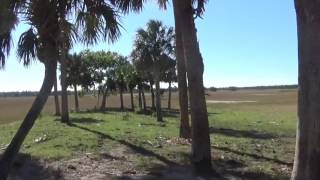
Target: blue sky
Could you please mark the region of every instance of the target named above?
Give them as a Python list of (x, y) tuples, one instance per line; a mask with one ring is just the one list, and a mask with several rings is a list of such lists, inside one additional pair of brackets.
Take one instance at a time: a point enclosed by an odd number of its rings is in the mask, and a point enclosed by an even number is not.
[[(238, 86), (272, 85), (289, 84), (297, 84), (297, 45), (295, 13), (293, 0), (261, 0), (257, 1), (249, 0), (209, 0), (203, 19), (196, 20), (196, 23), (201, 52), (203, 56), (205, 68), (204, 79), (204, 84), (208, 87), (213, 86), (217, 87)], [(107, 50), (116, 51), (124, 55), (128, 55), (131, 50), (136, 31), (139, 27), (143, 27), (149, 19), (157, 19), (162, 21), (168, 26), (174, 26), (173, 12), (170, 4), (167, 10), (159, 10), (155, 3), (151, 2), (146, 4), (142, 13), (138, 14), (132, 13), (122, 17), (122, 24), (125, 29), (123, 29), (121, 38), (114, 44), (100, 43), (94, 46), (87, 47), (77, 43), (72, 51), (78, 52), (87, 48), (94, 50)], [(44, 73), (44, 69), (42, 64), (36, 61), (29, 67), (25, 69), (17, 59), (14, 47), (7, 62), (5, 70), (0, 70), (0, 91), (4, 91), (39, 90), (41, 85)], [(28, 27), (25, 25), (19, 25), (14, 34), (14, 43), (16, 44), (20, 34)]]

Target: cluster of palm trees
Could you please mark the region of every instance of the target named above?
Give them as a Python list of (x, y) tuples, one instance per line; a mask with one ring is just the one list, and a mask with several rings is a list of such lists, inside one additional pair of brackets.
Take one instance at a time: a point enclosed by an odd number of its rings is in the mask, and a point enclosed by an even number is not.
[[(55, 82), (57, 63), (61, 63), (61, 71), (65, 72), (67, 68), (66, 64), (68, 51), (76, 41), (88, 44), (92, 44), (104, 41), (114, 42), (120, 35), (118, 18), (120, 13), (127, 13), (131, 11), (141, 11), (145, 0), (103, 0), (99, 1), (87, 0), (2, 0), (0, 8), (0, 66), (3, 67), (12, 45), (12, 32), (19, 22), (23, 21), (30, 26), (29, 30), (21, 34), (18, 44), (18, 56), (25, 65), (29, 65), (33, 59), (37, 59), (45, 65), (45, 74), (42, 86), (35, 100), (14, 137), (2, 156), (0, 163), (0, 179), (7, 179), (10, 167), (24, 140), (40, 113), (48, 97)], [(208, 119), (203, 84), (203, 62), (199, 48), (194, 20), (203, 14), (206, 0), (173, 0), (175, 24), (176, 44), (175, 56), (177, 60), (178, 79), (180, 103), (181, 137), (192, 137), (192, 161), (197, 172), (206, 172), (211, 171), (211, 158)], [(307, 179), (312, 180), (319, 179), (320, 175), (318, 168), (320, 164), (320, 127), (319, 123), (320, 111), (320, 87), (320, 65), (319, 60), (320, 54), (320, 5), (318, 0), (295, 0), (297, 16), (299, 51), (299, 120), (297, 134), (296, 154), (292, 179)], [(154, 47), (149, 47), (144, 50), (138, 49), (133, 53), (144, 65), (146, 59), (152, 59), (152, 64), (161, 59), (169, 59), (173, 57), (169, 49), (160, 42)], [(150, 70), (157, 88), (159, 79), (157, 75), (159, 70)], [(188, 100), (190, 101), (191, 123), (191, 129), (188, 123)], [(159, 6), (165, 9), (168, 0), (158, 0)], [(160, 55), (155, 58), (150, 52)], [(61, 80), (65, 81), (67, 77), (62, 76)], [(136, 40), (136, 45), (140, 45), (140, 41)], [(66, 89), (66, 82), (61, 89)], [(169, 33), (160, 29), (161, 33)], [(141, 33), (141, 38), (144, 38), (144, 33)]]
[[(176, 80), (175, 60), (169, 57), (165, 58), (153, 54), (154, 58), (159, 59), (155, 62), (150, 59), (142, 59), (142, 57), (137, 57), (138, 51), (144, 52), (144, 49), (154, 45), (149, 43), (157, 42), (155, 41), (145, 41), (139, 37), (142, 29), (137, 32), (137, 38), (141, 44), (143, 41), (145, 44), (136, 45), (131, 57), (125, 57), (115, 52), (103, 52), (105, 51), (92, 52), (88, 50), (83, 51), (78, 54), (68, 55), (66, 64), (67, 68), (66, 83), (68, 87), (72, 87), (74, 89), (75, 107), (75, 111), (79, 113), (78, 86), (82, 87), (83, 91), (98, 93), (98, 106), (100, 111), (105, 111), (106, 109), (107, 96), (118, 91), (120, 96), (120, 108), (123, 112), (124, 108), (123, 92), (130, 91), (131, 97), (131, 109), (135, 111), (134, 92), (137, 89), (139, 96), (139, 106), (140, 110), (146, 111), (146, 105), (144, 93), (145, 90), (150, 90), (151, 94), (152, 105), (151, 110), (158, 109), (161, 113), (161, 107), (155, 106), (154, 88), (153, 87), (155, 79), (153, 73), (155, 70), (158, 76), (157, 79), (158, 86), (156, 86), (157, 104), (161, 104), (160, 99), (160, 81), (167, 82), (169, 83), (169, 92), (171, 92), (171, 82), (177, 81)], [(170, 41), (166, 41), (166, 36), (163, 37), (157, 36), (162, 42), (168, 46), (173, 46), (172, 34)], [(156, 22), (158, 27), (165, 29), (161, 22), (151, 20), (149, 24)], [(56, 102), (56, 114), (60, 114), (59, 102)], [(168, 98), (168, 108), (170, 108), (171, 98)], [(99, 104), (100, 96), (102, 94), (102, 99), (101, 104)], [(162, 121), (162, 116), (157, 119)], [(152, 33), (158, 33), (156, 31)], [(58, 94), (56, 91), (54, 94)]]

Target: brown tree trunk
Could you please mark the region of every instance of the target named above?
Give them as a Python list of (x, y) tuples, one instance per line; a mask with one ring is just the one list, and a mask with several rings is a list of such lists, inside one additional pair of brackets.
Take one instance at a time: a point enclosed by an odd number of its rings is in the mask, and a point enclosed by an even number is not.
[(55, 106), (55, 112), (56, 110), (55, 114), (56, 116), (60, 116), (61, 115), (60, 110), (59, 97), (58, 92), (57, 81), (57, 77), (55, 77), (54, 86), (54, 92)]
[(22, 144), (35, 122), (42, 110), (50, 94), (55, 80), (56, 72), (56, 65), (57, 67), (56, 61), (48, 61), (45, 65), (45, 75), (42, 86), (40, 90), (29, 111), (25, 117), (17, 132), (8, 146), (2, 156), (0, 163), (0, 180), (6, 180), (8, 176), (9, 171), (14, 159), (18, 153)]
[(107, 96), (108, 90), (107, 88), (104, 88), (103, 92), (103, 96), (101, 105), (100, 109), (101, 111), (105, 111), (106, 107)]
[(177, 75), (178, 85), (179, 95), (180, 117), (180, 134), (179, 134), (181, 138), (187, 138), (185, 139), (191, 138), (191, 131), (189, 121), (188, 99), (188, 92), (186, 72), (185, 64), (184, 53), (182, 42), (182, 37), (180, 28), (177, 14), (177, 0), (173, 0), (174, 8), (175, 24), (176, 44), (176, 48), (177, 70)]
[(320, 92), (319, 84), (320, 86), (320, 32), (320, 10), (319, 1), (315, 0), (310, 0), (306, 1), (300, 0), (295, 1), (297, 15), (298, 37), (298, 54), (299, 76), (298, 80), (299, 84), (298, 97), (298, 113), (299, 119), (297, 129), (296, 153), (295, 154), (294, 166), (291, 179), (294, 180), (320, 180), (320, 173), (319, 169), (320, 165)]
[(120, 93), (120, 98), (121, 108), (122, 112), (124, 109), (123, 96), (123, 89), (121, 86), (119, 89)]
[(141, 93), (142, 95), (141, 90), (142, 89), (141, 85), (138, 85), (138, 92), (139, 98), (138, 96), (139, 103), (139, 107), (141, 111), (142, 108), (142, 100)]
[(69, 117), (68, 102), (68, 97), (67, 88), (66, 77), (67, 73), (66, 66), (66, 58), (63, 54), (60, 62), (61, 66), (61, 99), (62, 103), (61, 110), (61, 121), (64, 123), (70, 123)]
[(133, 112), (135, 110), (134, 103), (133, 89), (134, 88), (130, 88), (131, 102), (131, 108)]
[(152, 100), (151, 108), (153, 112), (155, 109), (155, 96), (153, 87), (153, 83), (150, 83), (151, 97), (151, 102)]
[(162, 122), (163, 120), (162, 114), (161, 103), (160, 85), (160, 81), (157, 79), (156, 81), (155, 79), (156, 91), (156, 107), (157, 121)]
[(100, 89), (98, 89), (97, 100), (97, 104), (95, 105), (95, 109), (97, 109), (99, 105), (100, 101), (100, 92), (101, 94)]
[(146, 100), (144, 91), (144, 87), (142, 85), (141, 91), (143, 103), (143, 109), (145, 113), (146, 111)]
[(169, 82), (168, 93), (168, 108), (170, 111), (171, 107), (171, 81)]
[(74, 85), (74, 91), (75, 105), (75, 111), (78, 112), (79, 112), (79, 103), (78, 96), (77, 85), (74, 84), (73, 87)]
[(204, 90), (203, 81), (203, 77), (204, 67), (202, 58), (200, 52), (196, 32), (194, 21), (192, 4), (191, 0), (183, 0), (185, 1), (176, 0), (175, 4), (175, 9), (177, 12), (176, 19), (179, 23), (180, 30), (181, 30), (185, 61), (186, 61), (186, 66), (188, 79), (190, 102), (191, 111), (192, 133), (192, 161), (194, 166), (197, 173), (208, 173), (212, 171), (211, 156), (211, 151), (209, 131), (209, 127), (207, 110)]

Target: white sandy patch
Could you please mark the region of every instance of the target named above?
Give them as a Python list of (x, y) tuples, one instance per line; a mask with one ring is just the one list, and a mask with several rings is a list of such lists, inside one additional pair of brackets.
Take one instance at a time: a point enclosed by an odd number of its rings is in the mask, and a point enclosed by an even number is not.
[(208, 100), (205, 102), (210, 103), (215, 103), (230, 104), (245, 103), (254, 103), (258, 101), (227, 101), (213, 100)]

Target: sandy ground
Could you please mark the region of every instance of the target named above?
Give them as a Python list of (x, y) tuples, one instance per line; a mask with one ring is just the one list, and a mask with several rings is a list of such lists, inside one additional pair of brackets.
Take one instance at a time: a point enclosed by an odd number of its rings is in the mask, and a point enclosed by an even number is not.
[(218, 103), (225, 104), (231, 104), (246, 103), (254, 103), (258, 101), (242, 101), (228, 100), (229, 101), (223, 100), (208, 100), (205, 102), (209, 103), (220, 104)]

